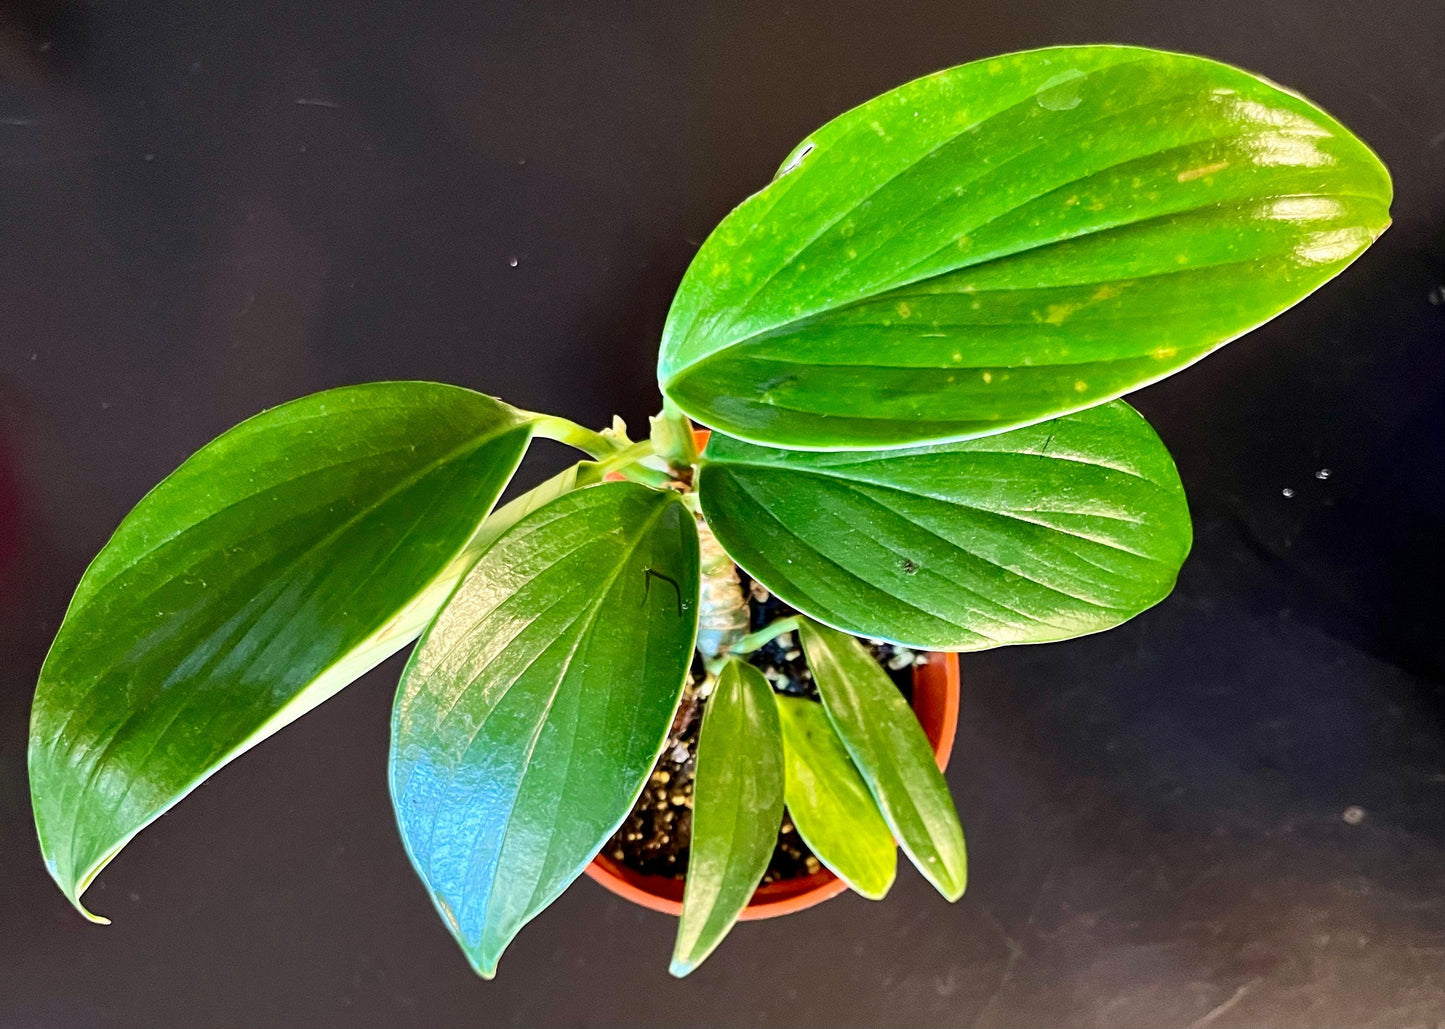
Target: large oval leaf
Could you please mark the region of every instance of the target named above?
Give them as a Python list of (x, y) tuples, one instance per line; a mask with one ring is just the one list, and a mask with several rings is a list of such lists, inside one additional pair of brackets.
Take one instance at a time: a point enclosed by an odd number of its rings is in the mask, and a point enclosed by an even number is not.
[(1145, 420), (1121, 401), (1038, 425), (982, 439), (903, 450), (818, 453), (764, 448), (714, 434), (703, 456), (697, 486), (708, 523), (729, 554), (754, 577), (798, 610), (848, 632), (935, 650), (972, 650), (1007, 644), (1051, 641), (1102, 630), (1128, 619), (1168, 595), (1191, 542), (1187, 504), (1172, 459)]
[(822, 706), (812, 700), (775, 694), (783, 735), (786, 769), (786, 807), (800, 836), (820, 861), (859, 894), (875, 901), (886, 895), (896, 876), (896, 843), (877, 805)]
[(577, 877), (631, 810), (661, 751), (692, 659), (699, 585), (697, 527), (677, 494), (630, 483), (606, 483), (570, 492), (525, 516), (491, 543), (423, 638), (404, 673), (394, 711), (390, 779), (403, 842), (437, 907), (477, 972), (490, 979), (510, 939)]
[(47, 868), (78, 909), (84, 888), (130, 839), (223, 764), (309, 710), (410, 641), (433, 615), (465, 568), (464, 548), (514, 471), (531, 437), (531, 417), (470, 390), (432, 383), (397, 382), (336, 389), (289, 403), (243, 422), (196, 453), (138, 504), (86, 571), (43, 667), (32, 711), (29, 764), (35, 819)]
[(658, 369), (663, 391), (694, 419), (743, 439), (804, 449), (888, 447), (985, 435), (1100, 403), (1168, 375), (1299, 301), (1355, 259), (1387, 227), (1391, 185), (1385, 167), (1365, 145), (1311, 103), (1241, 70), (1200, 58), (1120, 45), (1033, 50), (964, 65), (907, 84), (835, 119), (803, 142), (772, 184), (730, 213), (695, 256), (669, 314)]
[(950, 901), (958, 900), (966, 888), (967, 862), (963, 832), (947, 786), (928, 741), (911, 709), (885, 672), (857, 639), (805, 619), (799, 633), (827, 715), (870, 789), (879, 808), (903, 848), (920, 872)]
[(694, 813), (683, 904), (670, 970), (678, 978), (689, 974), (708, 957), (734, 925), (763, 877), (776, 844), (784, 805), (785, 771), (778, 711), (772, 699), (772, 689), (760, 671), (736, 658), (725, 664), (705, 709), (699, 740), (694, 793)]

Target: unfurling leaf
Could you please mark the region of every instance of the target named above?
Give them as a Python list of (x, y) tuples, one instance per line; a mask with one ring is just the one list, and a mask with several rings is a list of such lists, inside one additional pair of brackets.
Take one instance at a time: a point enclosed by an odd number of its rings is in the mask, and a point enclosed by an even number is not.
[(976, 440), (891, 451), (805, 452), (760, 447), (713, 433), (699, 470), (698, 489), (709, 526), (736, 562), (786, 602), (819, 621), (858, 635), (888, 639), (921, 649), (962, 650), (1063, 639), (1112, 627), (1166, 597), (1192, 542), (1187, 503), (1171, 457), (1145, 420), (1121, 401), (1052, 421)]
[(807, 699), (775, 694), (782, 729), (786, 764), (786, 801), (788, 812), (800, 836), (819, 861), (862, 896), (875, 900), (884, 897), (896, 878), (896, 843), (874, 800), (821, 704)]
[(1202, 58), (1125, 46), (1079, 46), (1016, 53), (955, 67), (901, 86), (829, 122), (801, 144), (773, 182), (729, 214), (695, 256), (668, 316), (657, 373), (664, 393), (695, 420), (745, 440), (800, 449), (888, 448), (986, 435), (1098, 404), (1177, 371), (1299, 301), (1351, 263), (1388, 225), (1392, 183), (1379, 159), (1343, 126), (1309, 102), (1245, 71)]
[(492, 541), (418, 645), (398, 691), (392, 726), (391, 789), (404, 844), (431, 897), (474, 968), (489, 979), (509, 941), (577, 877), (631, 810), (660, 754), (691, 662), (696, 631), (699, 564), (696, 523), (677, 495), (623, 481), (571, 491), (527, 514)]
[(805, 619), (800, 634), (806, 655), (830, 721), (869, 787), (895, 837), (921, 873), (951, 902), (963, 894), (966, 883), (966, 853), (962, 829), (945, 781), (918, 721), (892, 681), (857, 639)]
[(777, 842), (784, 804), (785, 770), (778, 712), (768, 682), (756, 668), (735, 658), (727, 662), (705, 707), (698, 747), (691, 843), (682, 910), (670, 971), (681, 978), (697, 968), (715, 949), (742, 914), (765, 872)]
[(43, 854), (52, 876), (79, 910), (81, 892), (132, 837), (225, 763), (327, 698), (412, 640), (445, 599), (470, 559), (463, 549), (512, 475), (530, 440), (532, 417), (470, 390), (432, 383), (394, 382), (342, 388), (296, 400), (245, 421), (204, 447), (140, 501), (87, 569), (43, 667), (32, 711), (29, 760), (32, 801)]

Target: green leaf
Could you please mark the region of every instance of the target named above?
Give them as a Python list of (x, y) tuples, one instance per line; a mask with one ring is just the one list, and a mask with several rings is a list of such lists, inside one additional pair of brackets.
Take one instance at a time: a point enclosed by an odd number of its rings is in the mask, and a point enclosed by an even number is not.
[(419, 381), (346, 387), (296, 400), (245, 421), (203, 448), (141, 500), (87, 569), (43, 667), (33, 706), (29, 751), (32, 800), (42, 851), (53, 878), (81, 912), (80, 893), (131, 838), (224, 764), (312, 708), (415, 638), (465, 570), (465, 546), (516, 468), (530, 440), (532, 417), (470, 390)]
[(597, 485), (567, 493), (525, 516), (491, 543), (421, 641), (402, 678), (393, 718), (390, 783), (404, 844), (435, 904), (475, 969), (489, 979), (514, 935), (574, 881), (632, 809), (663, 747), (693, 655), (699, 584), (697, 526), (677, 494), (626, 482)]
[(782, 728), (786, 766), (786, 805), (799, 835), (819, 860), (855, 891), (872, 900), (884, 898), (896, 875), (896, 843), (868, 788), (833, 727), (822, 705), (807, 699), (775, 694)]
[(829, 718), (857, 768), (861, 772), (892, 832), (919, 871), (951, 902), (964, 893), (968, 873), (963, 832), (947, 786), (925, 734), (895, 685), (857, 639), (805, 619), (800, 633), (807, 659)]
[(807, 449), (890, 447), (982, 436), (1095, 405), (1175, 372), (1294, 304), (1346, 267), (1387, 227), (1392, 190), (1387, 170), (1368, 148), (1322, 110), (1261, 78), (1211, 60), (1126, 46), (1081, 46), (1023, 52), (964, 65), (911, 82), (833, 120), (798, 146), (773, 183), (729, 214), (696, 255), (669, 313), (658, 367), (664, 393), (700, 423), (755, 442)]
[(1062, 639), (1114, 627), (1167, 596), (1191, 542), (1191, 526), (1182, 487), (1169, 453), (1140, 415), (1121, 401), (1052, 421), (981, 439), (902, 450), (819, 453), (758, 447), (714, 433), (703, 457), (697, 484), (708, 524), (727, 551), (748, 573), (801, 612), (848, 632), (935, 650), (968, 650)]
[(527, 515), (559, 497), (576, 489), (601, 482), (595, 461), (574, 464), (496, 509), (482, 524), (467, 547), (474, 555), (479, 554), (496, 539)]
[(784, 806), (785, 770), (779, 717), (769, 684), (758, 669), (737, 659), (728, 660), (706, 705), (698, 746), (691, 843), (682, 910), (670, 971), (676, 977), (686, 976), (707, 958), (737, 921), (764, 875), (776, 845)]

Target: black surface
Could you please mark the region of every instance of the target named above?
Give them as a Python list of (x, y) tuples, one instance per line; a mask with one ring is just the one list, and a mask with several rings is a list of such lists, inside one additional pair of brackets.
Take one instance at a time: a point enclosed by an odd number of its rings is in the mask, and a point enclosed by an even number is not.
[[(732, 4), (228, 0), (220, 3), (9, 3), (0, 12), (0, 929), (0, 1023), (6, 1026), (920, 1024), (1045, 1025), (1434, 1025), (1445, 1021), (1445, 635), (1445, 6), (1438, 0), (982, 0)], [(909, 869), (883, 905), (846, 897), (784, 921), (744, 926), (685, 984), (665, 975), (672, 925), (581, 881), (520, 936), (491, 984), (473, 978), (408, 867), (391, 821), (383, 772), (395, 660), (241, 759), (138, 838), (89, 894), (113, 927), (84, 924), (44, 875), (29, 819), (23, 752), (29, 698), (44, 652), (85, 563), (144, 490), (221, 429), (264, 406), (324, 387), (392, 376), (459, 382), (600, 426), (616, 410), (637, 427), (657, 405), (652, 360), (669, 297), (698, 241), (817, 123), (912, 76), (1012, 48), (1119, 40), (1202, 52), (1262, 72), (1315, 98), (1375, 146), (1396, 175), (1395, 227), (1343, 277), (1279, 320), (1136, 399), (1176, 454), (1198, 523), (1195, 550), (1171, 599), (1123, 628), (1098, 638), (966, 657), (962, 725), (950, 776), (970, 838), (973, 882), (963, 902), (948, 907)], [(529, 476), (558, 465), (560, 450), (542, 450)]]

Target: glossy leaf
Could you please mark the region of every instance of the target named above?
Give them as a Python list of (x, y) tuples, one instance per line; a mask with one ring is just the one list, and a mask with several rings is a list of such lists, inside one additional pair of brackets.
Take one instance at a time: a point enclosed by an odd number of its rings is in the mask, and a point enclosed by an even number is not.
[(573, 465), (499, 507), (488, 516), (469, 543), (469, 549), (478, 555), (497, 538), (530, 513), (573, 490), (600, 482), (596, 463), (583, 461)]
[(895, 840), (877, 805), (821, 704), (807, 699), (775, 694), (782, 729), (786, 767), (786, 805), (796, 830), (818, 860), (862, 896), (876, 900), (885, 896), (894, 881), (897, 861)]
[(705, 707), (698, 747), (691, 843), (681, 916), (670, 971), (682, 978), (700, 965), (714, 950), (739, 918), (765, 873), (777, 841), (784, 805), (785, 773), (780, 724), (770, 685), (756, 668), (736, 658), (727, 662)]
[(800, 632), (809, 667), (813, 672), (825, 709), (838, 735), (868, 785), (895, 837), (921, 873), (951, 902), (964, 893), (967, 878), (964, 836), (949, 791), (923, 730), (893, 682), (857, 639), (805, 619)]
[(422, 639), (403, 676), (392, 721), (391, 788), (404, 843), (436, 906), (477, 972), (490, 979), (510, 939), (574, 880), (632, 809), (660, 753), (692, 659), (697, 617), (698, 549), (695, 521), (676, 494), (631, 483), (605, 483), (568, 493), (528, 514), (494, 540)]
[(1336, 121), (1301, 97), (1243, 71), (1201, 58), (1122, 45), (1040, 49), (971, 63), (911, 82), (833, 120), (799, 145), (773, 183), (730, 213), (695, 256), (668, 316), (658, 377), (666, 395), (699, 422), (751, 441), (803, 449), (890, 447), (983, 436), (1103, 402), (1178, 370), (1299, 301), (1354, 260), (1388, 226), (1391, 183), (1378, 157)]
[(411, 641), (444, 601), (470, 559), (463, 549), (513, 473), (531, 437), (531, 416), (469, 390), (432, 383), (398, 382), (349, 387), (309, 396), (255, 416), (207, 445), (139, 502), (85, 573), (41, 672), (32, 714), (29, 760), (32, 800), (42, 851), (51, 874), (81, 913), (80, 893), (131, 838), (222, 765), (307, 711)]
[(802, 612), (848, 632), (935, 650), (967, 650), (1062, 639), (1113, 627), (1166, 597), (1192, 541), (1188, 509), (1172, 458), (1144, 419), (1121, 401), (1037, 425), (982, 439), (900, 450), (819, 453), (758, 447), (714, 433), (703, 457), (697, 486), (709, 526), (731, 556), (752, 576)]

